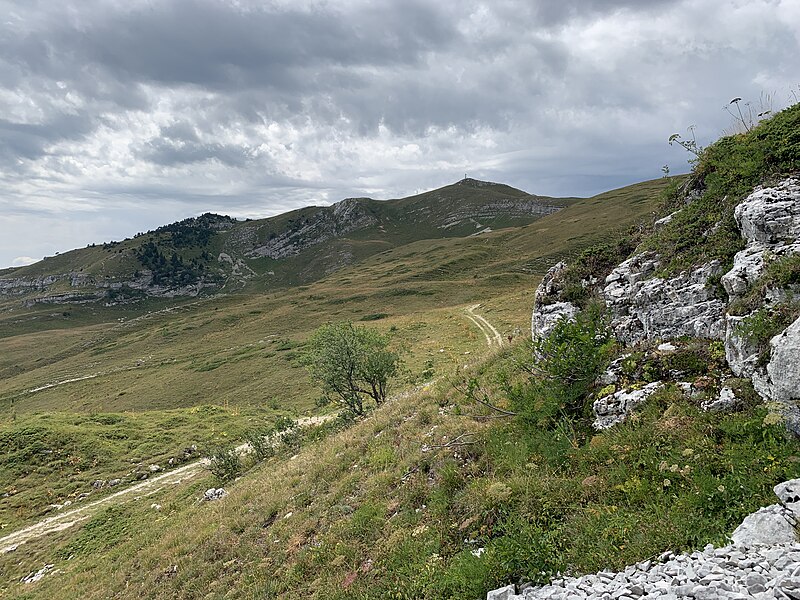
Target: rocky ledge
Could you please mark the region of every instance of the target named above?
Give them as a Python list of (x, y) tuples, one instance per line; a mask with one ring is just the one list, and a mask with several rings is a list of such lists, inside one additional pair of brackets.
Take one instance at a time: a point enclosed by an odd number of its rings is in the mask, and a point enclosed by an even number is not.
[(489, 592), (486, 600), (581, 600), (676, 600), (684, 598), (699, 600), (800, 600), (800, 545), (795, 528), (800, 515), (800, 478), (777, 485), (774, 490), (781, 502), (748, 515), (731, 536), (732, 544), (719, 548), (707, 544), (704, 550), (686, 554), (664, 553), (658, 559), (642, 561), (619, 572), (603, 571), (590, 575), (557, 579), (545, 586), (511, 585)]
[[(754, 388), (776, 417), (783, 421), (789, 431), (800, 435), (800, 317), (770, 340), (766, 352), (758, 348), (742, 333), (741, 323), (759, 312), (755, 309), (746, 316), (731, 308), (754, 290), (764, 287), (760, 309), (770, 310), (779, 304), (800, 299), (800, 285), (774, 286), (764, 277), (769, 263), (800, 254), (800, 178), (790, 177), (772, 186), (757, 188), (735, 208), (734, 215), (746, 248), (735, 255), (732, 268), (726, 272), (718, 261), (709, 262), (669, 277), (661, 277), (662, 258), (651, 252), (635, 254), (615, 267), (600, 286), (594, 281), (584, 281), (585, 286), (596, 290), (609, 309), (612, 330), (617, 340), (627, 346), (654, 344), (688, 337), (723, 341), (727, 363), (733, 375), (751, 379)], [(537, 290), (532, 318), (532, 334), (534, 338), (548, 335), (559, 320), (574, 318), (580, 308), (562, 299), (566, 264), (558, 263), (546, 274)], [(595, 402), (596, 428), (603, 429), (618, 423), (654, 390), (618, 390)], [(729, 302), (721, 300), (716, 280), (723, 285)]]

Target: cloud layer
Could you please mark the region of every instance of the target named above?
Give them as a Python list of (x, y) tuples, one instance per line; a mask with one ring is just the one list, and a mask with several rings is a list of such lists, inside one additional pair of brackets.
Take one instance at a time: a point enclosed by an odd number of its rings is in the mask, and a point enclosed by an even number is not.
[(800, 52), (800, 4), (795, 0), (702, 0), (637, 2), (633, 0), (443, 1), (258, 2), (245, 0), (29, 0), (25, 2), (0, 2), (0, 207), (0, 267), (21, 259), (115, 238), (209, 210), (244, 217), (268, 216), (306, 204), (326, 204), (348, 196), (399, 197), (469, 176), (502, 181), (541, 195), (582, 195), (657, 176), (665, 162), (676, 172), (685, 169), (685, 157), (665, 143), (668, 136), (695, 123), (700, 143), (711, 141), (732, 123), (721, 107), (735, 95), (758, 103), (762, 93), (772, 94), (775, 109), (787, 105), (800, 90), (796, 59)]

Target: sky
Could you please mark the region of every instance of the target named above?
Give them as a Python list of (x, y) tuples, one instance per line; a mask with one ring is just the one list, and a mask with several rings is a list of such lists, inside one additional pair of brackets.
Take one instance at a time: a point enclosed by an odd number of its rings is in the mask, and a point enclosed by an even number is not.
[(178, 220), (211, 211), (241, 218), (267, 217), (306, 205), (327, 205), (347, 197), (398, 198), (455, 182), (464, 176), (502, 182), (539, 195), (585, 196), (662, 175), (664, 164), (674, 173), (687, 171), (687, 152), (666, 140), (692, 126), (701, 146), (737, 127), (725, 108), (735, 96), (744, 110), (779, 109), (800, 100), (800, 0), (393, 0), (21, 0), (0, 2), (0, 267), (15, 266), (89, 243), (117, 240)]

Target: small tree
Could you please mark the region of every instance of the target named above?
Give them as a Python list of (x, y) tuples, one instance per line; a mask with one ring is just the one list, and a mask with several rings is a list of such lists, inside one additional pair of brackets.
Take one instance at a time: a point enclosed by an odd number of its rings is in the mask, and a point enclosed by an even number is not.
[(305, 364), (312, 378), (322, 386), (325, 402), (335, 401), (355, 415), (364, 415), (364, 402), (371, 398), (378, 406), (386, 400), (388, 381), (397, 374), (400, 363), (399, 354), (388, 348), (388, 338), (369, 328), (356, 327), (350, 322), (323, 325), (319, 328), (310, 339), (305, 356)]

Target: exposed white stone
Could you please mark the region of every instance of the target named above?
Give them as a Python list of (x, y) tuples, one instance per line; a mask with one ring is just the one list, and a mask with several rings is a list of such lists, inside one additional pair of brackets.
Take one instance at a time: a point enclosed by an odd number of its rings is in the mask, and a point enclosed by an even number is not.
[(800, 236), (800, 179), (789, 178), (775, 186), (758, 188), (736, 207), (734, 215), (744, 237), (748, 240), (773, 245), (783, 242), (794, 243)]
[(792, 514), (796, 521), (800, 520), (800, 479), (794, 479), (781, 483), (774, 487), (774, 491), (782, 503)]
[(725, 346), (726, 359), (731, 370), (737, 377), (751, 377), (756, 370), (758, 358), (758, 348), (745, 337), (739, 333), (739, 326), (746, 317), (740, 316), (726, 315), (726, 323)]
[(668, 224), (672, 221), (674, 217), (680, 211), (676, 211), (664, 217), (659, 219), (654, 222), (654, 228), (658, 229)]
[(518, 597), (515, 592), (516, 592), (515, 586), (511, 585), (491, 591), (487, 593), (487, 600), (511, 600)]
[(209, 501), (213, 501), (218, 500), (223, 498), (227, 495), (227, 491), (223, 488), (210, 488), (204, 492), (204, 500)]
[(735, 546), (751, 547), (758, 545), (767, 545), (791, 543), (796, 541), (795, 522), (790, 512), (781, 505), (777, 504), (761, 509), (745, 518), (741, 525), (730, 535)]
[(721, 273), (720, 263), (715, 261), (667, 279), (654, 276), (660, 265), (656, 256), (651, 254), (641, 254), (633, 256), (616, 267), (607, 278), (602, 294), (611, 311), (612, 327), (617, 338), (625, 344), (634, 344), (647, 339), (674, 339), (684, 336), (713, 339), (723, 339), (725, 331), (725, 306), (722, 301), (714, 297), (714, 292), (708, 285), (708, 279)]
[(728, 387), (722, 387), (718, 396), (708, 401), (702, 403), (702, 409), (713, 412), (722, 412), (734, 409), (738, 404), (738, 399), (732, 389)]
[(757, 387), (758, 391), (768, 399), (782, 403), (788, 403), (800, 399), (800, 317), (787, 328), (770, 340), (770, 359), (766, 369), (766, 375), (761, 381), (761, 385)]
[(563, 276), (567, 266), (565, 262), (559, 262), (547, 271), (536, 291), (531, 324), (532, 338), (547, 337), (559, 321), (563, 319), (573, 319), (579, 311), (578, 307), (568, 302), (556, 301), (563, 280)]
[(538, 312), (534, 313), (534, 319), (532, 322), (532, 331), (535, 337), (547, 337), (555, 327), (559, 321), (564, 319), (569, 320), (573, 319), (580, 310), (574, 305), (567, 302), (559, 302), (542, 306)]
[(596, 418), (593, 425), (596, 430), (603, 430), (623, 421), (627, 415), (664, 385), (660, 382), (653, 382), (640, 389), (632, 390), (621, 390), (598, 399), (594, 402), (593, 407)]

